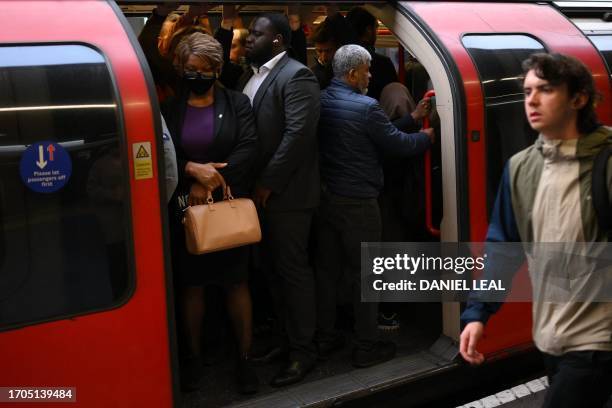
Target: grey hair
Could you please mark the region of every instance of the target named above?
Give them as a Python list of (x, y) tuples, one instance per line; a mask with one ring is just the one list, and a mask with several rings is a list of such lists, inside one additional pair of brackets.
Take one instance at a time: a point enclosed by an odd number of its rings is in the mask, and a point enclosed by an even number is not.
[(361, 46), (354, 44), (350, 44), (340, 47), (335, 53), (332, 63), (333, 71), (336, 78), (345, 78), (351, 70), (356, 69), (363, 64), (369, 64), (371, 61), (371, 55), (366, 49)]

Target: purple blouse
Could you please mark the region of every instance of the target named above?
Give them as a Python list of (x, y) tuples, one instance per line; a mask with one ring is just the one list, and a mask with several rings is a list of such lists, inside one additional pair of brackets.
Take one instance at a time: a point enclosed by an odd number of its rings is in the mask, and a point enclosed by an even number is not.
[(196, 161), (205, 160), (207, 151), (212, 144), (214, 137), (214, 105), (203, 107), (195, 107), (187, 105), (182, 131), (181, 144), (184, 152), (191, 160)]

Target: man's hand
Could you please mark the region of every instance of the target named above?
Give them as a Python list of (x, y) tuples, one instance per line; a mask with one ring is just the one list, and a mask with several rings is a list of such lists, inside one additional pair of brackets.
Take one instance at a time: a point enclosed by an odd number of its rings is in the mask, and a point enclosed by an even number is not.
[(226, 167), (228, 163), (208, 163), (204, 164), (192, 162), (188, 162), (185, 167), (185, 171), (187, 175), (192, 177), (208, 191), (213, 191), (219, 187), (222, 187), (225, 192), (226, 184), (224, 178), (217, 170), (218, 169)]
[(429, 128), (425, 129), (421, 129), (419, 132), (425, 133), (429, 138), (431, 143), (435, 143), (436, 139), (434, 129), (432, 128)]
[(191, 206), (197, 205), (206, 204), (209, 192), (206, 188), (197, 182), (196, 182), (191, 185), (190, 192), (188, 198), (188, 204)]
[(428, 115), (431, 111), (431, 101), (429, 97), (427, 97), (420, 100), (415, 109), (411, 114), (411, 115), (415, 121), (418, 121), (422, 119)]
[(476, 347), (483, 334), (484, 328), (484, 324), (481, 322), (475, 321), (467, 324), (460, 336), (460, 352), (463, 358), (469, 363), (473, 365), (478, 365), (484, 362), (484, 355), (477, 351)]
[(254, 201), (257, 206), (262, 208), (266, 208), (267, 202), (268, 199), (271, 194), (271, 190), (267, 188), (259, 186), (257, 186), (253, 195)]
[(223, 29), (229, 30), (233, 29), (234, 21), (239, 16), (239, 12), (245, 5), (222, 5), (222, 20), (221, 25)]

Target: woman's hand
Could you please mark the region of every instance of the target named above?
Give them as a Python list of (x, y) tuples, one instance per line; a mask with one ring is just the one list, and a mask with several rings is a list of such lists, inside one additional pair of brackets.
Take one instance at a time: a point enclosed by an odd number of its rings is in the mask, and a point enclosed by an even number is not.
[(184, 14), (188, 18), (193, 19), (193, 18), (205, 15), (213, 8), (216, 6), (214, 4), (206, 3), (202, 3), (204, 4), (190, 5), (188, 9), (188, 11)]
[(197, 205), (206, 204), (209, 192), (206, 188), (197, 182), (196, 182), (191, 185), (190, 192), (188, 198), (188, 204), (191, 206)]
[(226, 167), (228, 163), (208, 163), (204, 164), (192, 162), (188, 162), (185, 167), (185, 171), (188, 176), (192, 177), (207, 190), (211, 192), (221, 186), (225, 192), (226, 186), (224, 178), (217, 170), (218, 169)]
[(178, 8), (179, 4), (177, 1), (168, 1), (161, 4), (157, 5), (156, 9), (156, 13), (158, 16), (165, 17), (169, 14), (174, 11)]
[(421, 100), (417, 105), (415, 109), (411, 114), (414, 120), (418, 121), (422, 119), (428, 115), (430, 113), (431, 109), (431, 101), (429, 97), (426, 97)]

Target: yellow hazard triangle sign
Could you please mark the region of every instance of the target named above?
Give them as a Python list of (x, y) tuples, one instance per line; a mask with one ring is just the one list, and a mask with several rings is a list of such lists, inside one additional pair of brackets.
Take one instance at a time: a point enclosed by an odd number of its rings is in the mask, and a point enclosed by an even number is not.
[(140, 145), (140, 147), (137, 152), (136, 157), (137, 158), (146, 158), (150, 157), (149, 154), (143, 145)]
[(153, 167), (151, 151), (151, 142), (140, 142), (132, 144), (132, 150), (134, 162), (134, 177), (136, 180), (147, 179), (153, 178)]

